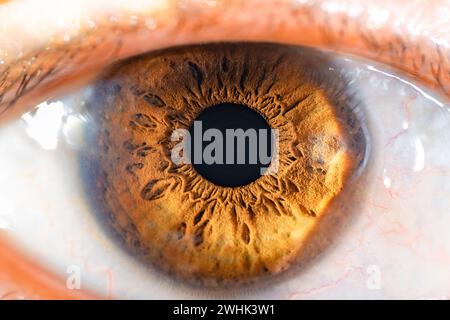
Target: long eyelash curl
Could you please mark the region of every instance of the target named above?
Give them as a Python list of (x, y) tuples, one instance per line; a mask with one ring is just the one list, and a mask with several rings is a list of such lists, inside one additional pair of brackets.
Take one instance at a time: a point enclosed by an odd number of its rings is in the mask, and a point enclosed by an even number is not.
[[(289, 268), (302, 253), (332, 203), (350, 183), (366, 157), (366, 136), (354, 97), (346, 91), (346, 80), (340, 76), (332, 77), (323, 70), (328, 62), (320, 55), (314, 56), (295, 47), (273, 44), (223, 43), (174, 48), (148, 54), (117, 64), (95, 86), (95, 93), (88, 103), (95, 114), (99, 129), (90, 137), (92, 146), (98, 151), (90, 158), (94, 194), (108, 219), (108, 223), (124, 242), (127, 248), (146, 263), (189, 283), (213, 287), (248, 283), (270, 278)], [(201, 176), (191, 164), (175, 164), (170, 157), (176, 143), (170, 139), (175, 129), (188, 129), (196, 118), (207, 108), (225, 103), (243, 105), (262, 115), (271, 128), (279, 130), (278, 171), (273, 174), (265, 175), (246, 185), (231, 188), (217, 185)]]

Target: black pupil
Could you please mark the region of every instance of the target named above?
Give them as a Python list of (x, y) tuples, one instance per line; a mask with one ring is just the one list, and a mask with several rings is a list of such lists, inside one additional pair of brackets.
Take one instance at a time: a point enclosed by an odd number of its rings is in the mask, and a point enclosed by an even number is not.
[[(272, 155), (272, 139), (271, 128), (263, 117), (257, 112), (245, 106), (231, 103), (222, 103), (208, 108), (201, 112), (189, 129), (191, 144), (190, 160), (195, 170), (206, 179), (217, 185), (225, 187), (236, 187), (246, 185), (260, 178), (263, 172), (269, 167)], [(213, 133), (206, 131), (209, 129), (215, 129)], [(218, 134), (222, 136), (217, 138)]]

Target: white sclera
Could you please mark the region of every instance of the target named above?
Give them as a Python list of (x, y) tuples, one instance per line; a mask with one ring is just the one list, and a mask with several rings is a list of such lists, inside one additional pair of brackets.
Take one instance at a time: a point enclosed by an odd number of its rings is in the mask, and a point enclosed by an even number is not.
[[(82, 100), (89, 94), (89, 88), (58, 101), (41, 103), (36, 111), (23, 116), (22, 120), (0, 127), (0, 230), (4, 229), (31, 255), (65, 280), (70, 275), (66, 271), (81, 270), (81, 289), (89, 289), (106, 296), (124, 298), (155, 298), (160, 299), (228, 297), (293, 299), (310, 298), (447, 298), (450, 291), (450, 182), (450, 108), (434, 95), (394, 74), (361, 61), (329, 54), (334, 64), (328, 68), (330, 76), (340, 74), (351, 80), (348, 89), (360, 100), (359, 108), (370, 131), (370, 150), (364, 183), (360, 185), (362, 196), (351, 199), (360, 208), (347, 223), (347, 228), (329, 248), (305, 270), (261, 290), (236, 289), (231, 292), (213, 292), (206, 290), (189, 288), (148, 269), (123, 251), (105, 232), (105, 228), (96, 219), (80, 173), (79, 153), (83, 146), (82, 133), (86, 127), (94, 125)], [(352, 204), (347, 200), (346, 206), (352, 208)]]

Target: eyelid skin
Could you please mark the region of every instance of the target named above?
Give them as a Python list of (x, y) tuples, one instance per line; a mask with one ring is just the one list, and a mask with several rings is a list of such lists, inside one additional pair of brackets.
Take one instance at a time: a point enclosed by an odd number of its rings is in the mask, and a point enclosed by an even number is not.
[[(10, 2), (0, 7), (0, 64), (0, 114), (3, 119), (25, 112), (25, 108), (38, 99), (47, 98), (65, 83), (77, 84), (89, 75), (93, 75), (111, 62), (144, 52), (170, 46), (215, 41), (267, 41), (312, 46), (344, 53), (354, 54), (393, 66), (448, 97), (450, 93), (450, 39), (447, 31), (450, 2), (445, 0), (423, 1), (379, 1), (370, 4), (355, 0), (337, 1), (277, 0), (273, 1), (211, 0), (165, 1), (161, 0), (145, 1), (98, 1), (94, 2), (82, 1), (61, 4), (54, 0), (45, 0), (38, 3), (32, 1)], [(36, 17), (35, 12), (42, 13)]]
[[(91, 79), (109, 63), (148, 51), (170, 46), (215, 41), (256, 41), (277, 42), (311, 46), (360, 56), (391, 65), (447, 97), (450, 97), (450, 36), (448, 30), (450, 11), (450, 2), (443, 0), (365, 2), (356, 0), (336, 1), (233, 0), (137, 1), (64, 1), (50, 0), (26, 1), (0, 3), (0, 120), (6, 120), (22, 113), (38, 100), (57, 95), (69, 83), (71, 87)], [(53, 277), (16, 252), (4, 237), (0, 237), (0, 284), (8, 279), (14, 284), (13, 291), (19, 288), (25, 293), (36, 292), (39, 298), (84, 298), (90, 295), (65, 290), (65, 281), (53, 278), (48, 285), (42, 281)], [(0, 289), (0, 297), (10, 290)]]

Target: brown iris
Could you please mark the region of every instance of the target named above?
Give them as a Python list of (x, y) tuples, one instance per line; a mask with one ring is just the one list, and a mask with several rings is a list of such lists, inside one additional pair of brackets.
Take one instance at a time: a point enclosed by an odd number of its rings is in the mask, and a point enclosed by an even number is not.
[[(115, 66), (96, 87), (92, 104), (96, 107), (100, 127), (97, 135), (99, 172), (97, 185), (112, 225), (134, 252), (150, 263), (181, 278), (206, 283), (245, 281), (259, 276), (275, 274), (287, 268), (301, 252), (332, 200), (339, 195), (363, 157), (362, 132), (340, 82), (321, 73), (321, 60), (307, 55), (297, 48), (279, 45), (242, 43), (203, 45), (170, 49), (135, 58)], [(189, 129), (196, 117), (206, 108), (222, 104), (244, 105), (260, 114), (279, 133), (278, 170), (275, 174), (265, 175), (243, 186), (226, 187), (215, 184), (202, 176), (189, 164), (174, 164), (171, 159), (171, 151), (176, 143), (170, 139), (175, 129)]]

